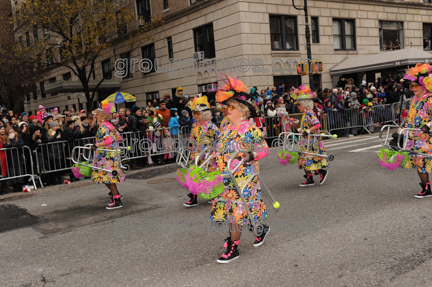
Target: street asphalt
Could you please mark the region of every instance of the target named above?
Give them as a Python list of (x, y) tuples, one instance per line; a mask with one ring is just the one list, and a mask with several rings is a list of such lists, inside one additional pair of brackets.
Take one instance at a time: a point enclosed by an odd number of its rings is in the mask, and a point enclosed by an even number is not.
[(328, 151), (336, 156), (329, 169), (329, 176), (323, 185), (318, 185), (319, 177), (315, 177), (316, 184), (312, 187), (298, 187), (304, 181), (303, 172), (295, 165), (281, 166), (276, 157), (276, 150), (260, 161), (261, 176), (281, 206), (274, 210), (269, 196), (263, 190), (263, 197), (267, 205), (268, 217), (264, 222), (272, 228), (263, 245), (257, 248), (253, 247), (254, 234), (246, 230), (240, 241), (240, 258), (228, 264), (218, 264), (216, 260), (224, 251), (223, 243), (228, 234), (224, 225), (211, 225), (209, 218), (211, 205), (201, 199), (197, 207), (187, 209), (182, 204), (187, 201), (187, 192), (175, 179), (174, 166), (164, 166), (164, 174), (149, 178), (145, 174), (150, 173), (149, 169), (131, 175), (119, 188), (122, 195), (124, 207), (116, 210), (105, 210), (108, 200), (108, 188), (87, 181), (40, 190), (25, 194), (14, 194), (0, 197), (0, 286), (420, 286), (432, 286), (432, 231), (430, 221), (432, 217), (432, 199), (417, 199), (413, 196), (420, 191), (419, 180), (415, 171), (398, 169), (390, 172), (379, 165), (376, 151), (380, 148), (376, 134), (326, 141)]

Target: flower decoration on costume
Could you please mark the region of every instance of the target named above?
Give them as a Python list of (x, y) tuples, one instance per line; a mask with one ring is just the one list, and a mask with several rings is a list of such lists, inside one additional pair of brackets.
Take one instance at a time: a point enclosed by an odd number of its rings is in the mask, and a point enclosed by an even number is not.
[(102, 101), (101, 104), (102, 109), (103, 109), (106, 114), (111, 114), (116, 112), (115, 106), (114, 103), (106, 101)]
[(303, 85), (302, 85), (296, 90), (295, 91), (296, 96), (297, 94), (297, 98), (298, 100), (311, 99), (313, 98), (313, 95), (311, 90), (310, 87)]
[(417, 63), (416, 66), (408, 70), (408, 72), (404, 75), (403, 79), (416, 83), (422, 86), (425, 91), (427, 91), (432, 92), (432, 80), (429, 74), (432, 73), (432, 67), (427, 63), (425, 64)]

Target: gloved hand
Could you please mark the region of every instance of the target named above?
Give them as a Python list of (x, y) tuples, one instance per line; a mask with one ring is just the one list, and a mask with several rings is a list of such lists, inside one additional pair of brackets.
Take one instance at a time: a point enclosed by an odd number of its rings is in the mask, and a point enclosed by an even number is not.
[(307, 137), (310, 135), (305, 131), (302, 132), (303, 137)]
[(97, 149), (97, 148), (94, 143), (91, 147), (92, 152), (93, 151)]
[(36, 142), (39, 144), (42, 142), (41, 139), (38, 139)]

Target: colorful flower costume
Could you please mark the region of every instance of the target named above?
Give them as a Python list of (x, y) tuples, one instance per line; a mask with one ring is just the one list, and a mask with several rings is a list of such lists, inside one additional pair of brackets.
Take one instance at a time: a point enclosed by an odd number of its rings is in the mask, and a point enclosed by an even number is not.
[(225, 128), (229, 125), (230, 122), (228, 118), (226, 117), (225, 116), (221, 122), (220, 127), (220, 131), (222, 131), (223, 132)]
[[(306, 171), (310, 171), (319, 170), (328, 167), (329, 165), (326, 157), (316, 156), (301, 153), (299, 156), (298, 165), (300, 169), (305, 169)], [(300, 143), (300, 152), (307, 152), (307, 145), (309, 140), (309, 153), (312, 153), (326, 155), (326, 150), (322, 141), (322, 138), (313, 136), (308, 139), (301, 136)], [(320, 123), (318, 119), (313, 111), (308, 109), (303, 114), (302, 119), (300, 125), (300, 129), (303, 130), (309, 129), (314, 126)], [(316, 130), (313, 134), (320, 134), (320, 130)]]
[[(419, 128), (432, 121), (432, 94), (426, 92), (423, 97), (419, 99), (412, 97), (410, 103), (410, 108), (406, 124), (406, 128)], [(417, 152), (432, 155), (432, 129), (428, 134), (421, 131), (410, 131), (406, 140), (406, 149)], [(420, 173), (432, 173), (432, 160), (421, 155), (411, 154), (410, 158), (403, 167), (408, 169), (417, 168)]]
[[(119, 133), (111, 124), (107, 122), (103, 122), (98, 129), (96, 136), (96, 142), (99, 144), (105, 141), (109, 136), (112, 140), (112, 143), (108, 146), (95, 150), (94, 164), (93, 166), (110, 170), (117, 170), (118, 172), (117, 176), (114, 177), (111, 172), (104, 171), (96, 169), (92, 172), (92, 178), (95, 183), (101, 183), (105, 184), (116, 183), (120, 183), (124, 182), (125, 177), (123, 172), (121, 168), (121, 162), (118, 142), (122, 139)], [(114, 150), (112, 151), (106, 151), (104, 150)]]
[[(193, 165), (195, 164), (195, 159), (203, 149), (209, 147), (213, 147), (218, 140), (220, 135), (220, 130), (215, 124), (210, 121), (207, 121), (202, 124), (204, 125), (199, 125), (199, 123), (194, 123), (192, 127), (192, 131), (190, 136), (190, 140), (193, 144), (190, 157), (190, 164)], [(217, 165), (215, 160), (211, 160), (209, 166), (208, 171), (211, 172), (217, 170)], [(201, 161), (198, 163), (201, 164)]]
[[(217, 159), (219, 170), (224, 177), (224, 181), (225, 189), (222, 194), (214, 199), (210, 217), (212, 221), (223, 221), (227, 219), (233, 223), (243, 224), (248, 224), (249, 220), (248, 215), (240, 196), (235, 188), (231, 179), (225, 177), (229, 177), (227, 164), (232, 154), (240, 149), (257, 152), (259, 156), (252, 162), (259, 172), (258, 160), (268, 155), (269, 151), (267, 144), (263, 138), (261, 130), (248, 121), (244, 121), (234, 128), (230, 123), (222, 133), (218, 147), (218, 155)], [(244, 191), (244, 197), (254, 217), (255, 222), (265, 218), (267, 214), (266, 207), (261, 197), (260, 181), (256, 177), (247, 184), (247, 188)], [(249, 163), (245, 163), (237, 169), (237, 171), (234, 175), (241, 190), (244, 186), (252, 174), (252, 169)], [(242, 158), (240, 156), (232, 161), (233, 165), (237, 165)]]

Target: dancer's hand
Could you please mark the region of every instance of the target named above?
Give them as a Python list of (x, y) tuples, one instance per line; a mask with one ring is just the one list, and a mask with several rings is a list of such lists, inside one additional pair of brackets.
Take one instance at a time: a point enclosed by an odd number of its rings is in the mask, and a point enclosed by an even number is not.
[(425, 125), (424, 124), (421, 128), (422, 132), (425, 133), (429, 133), (430, 131), (430, 130), (429, 126)]
[(253, 160), (254, 160), (255, 156), (253, 152), (248, 152), (250, 153), (243, 153), (245, 154), (244, 159), (245, 157), (245, 162), (249, 162)]
[(92, 152), (93, 151), (97, 149), (96, 144), (93, 144), (91, 147)]

